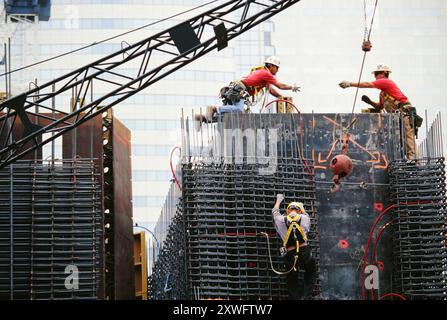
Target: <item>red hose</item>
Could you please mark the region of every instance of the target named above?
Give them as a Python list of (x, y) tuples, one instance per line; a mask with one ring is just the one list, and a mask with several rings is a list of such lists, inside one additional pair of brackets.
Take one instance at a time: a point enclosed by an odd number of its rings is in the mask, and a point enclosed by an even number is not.
[[(418, 201), (414, 202), (405, 202), (398, 204), (393, 204), (384, 209), (374, 222), (373, 226), (372, 226), (370, 231), (365, 249), (363, 260), (362, 271), (362, 300), (365, 300), (365, 293), (364, 278), (364, 274), (366, 266), (366, 261), (368, 253), (370, 242), (371, 244), (372, 235), (376, 226), (378, 223), (387, 212), (391, 209), (399, 206), (400, 205), (424, 204), (433, 203), (433, 201), (432, 201)], [(375, 240), (378, 241), (378, 239)]]
[[(375, 262), (377, 247), (379, 241), (384, 230), (389, 226), (395, 222), (395, 219), (392, 220), (381, 227), (374, 242), (374, 244), (371, 256), (371, 261), (374, 262)], [(374, 300), (374, 289), (371, 288), (371, 299)]]
[(395, 219), (393, 219), (382, 227), (381, 228), (375, 240), (372, 253), (371, 260), (371, 261), (375, 261), (375, 258), (377, 249), (378, 241), (379, 241), (382, 234), (385, 229), (389, 226), (395, 222)]
[(402, 300), (408, 300), (405, 297), (399, 294), (395, 293), (389, 293), (387, 294), (386, 294), (380, 297), (379, 300), (382, 300), (387, 297), (392, 296), (398, 297)]
[(173, 152), (177, 149), (181, 151), (181, 148), (178, 146), (174, 146), (176, 147), (173, 147), (170, 153), (170, 166), (172, 175), (174, 180), (178, 187), (179, 187), (180, 191), (183, 191), (182, 187), (176, 176), (172, 163), (172, 158)]
[(377, 224), (386, 213), (391, 209), (397, 206), (396, 204), (392, 204), (382, 211), (381, 213), (376, 219), (373, 224), (373, 225), (370, 230), (363, 258), (362, 271), (362, 300), (365, 300), (365, 285), (364, 287), (365, 275), (366, 261), (369, 248), (374, 230)]
[[(301, 135), (300, 133), (301, 141), (301, 149), (303, 153), (304, 151), (304, 147), (303, 136), (304, 130), (303, 125), (303, 121), (301, 117), (301, 114), (298, 108), (291, 102), (287, 100), (283, 99), (277, 99), (272, 101), (271, 101), (267, 104), (261, 108), (260, 112), (261, 114), (263, 110), (273, 103), (278, 102), (282, 102), (290, 104), (296, 111), (300, 116), (300, 129)], [(304, 158), (304, 153), (302, 159), (305, 165), (307, 170), (312, 178), (313, 178), (313, 174), (307, 162)]]

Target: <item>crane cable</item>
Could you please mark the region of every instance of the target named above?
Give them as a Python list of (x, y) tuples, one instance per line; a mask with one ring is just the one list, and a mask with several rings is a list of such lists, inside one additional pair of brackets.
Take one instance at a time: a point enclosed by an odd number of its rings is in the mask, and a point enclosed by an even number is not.
[(125, 32), (102, 40), (96, 42), (96, 41), (88, 45), (54, 56), (19, 68), (0, 74), (0, 77), (14, 73), (31, 67), (51, 61), (62, 57), (94, 46), (126, 35), (157, 24), (182, 15), (191, 12), (208, 5), (216, 2), (221, 0), (213, 0), (198, 6), (175, 14), (167, 17), (145, 25)]
[[(360, 84), (365, 62), (366, 56), (367, 51), (364, 51), (363, 57), (356, 89), (354, 100), (352, 108), (351, 115), (350, 124), (348, 128), (353, 124), (353, 119), (355, 106), (358, 94), (359, 89), (358, 85)], [(375, 15), (378, 3), (378, 0), (375, 1), (375, 3), (372, 17), (369, 30), (367, 29), (366, 12), (366, 0), (364, 0), (364, 12), (365, 26), (365, 30), (364, 41), (370, 41), (370, 38)]]

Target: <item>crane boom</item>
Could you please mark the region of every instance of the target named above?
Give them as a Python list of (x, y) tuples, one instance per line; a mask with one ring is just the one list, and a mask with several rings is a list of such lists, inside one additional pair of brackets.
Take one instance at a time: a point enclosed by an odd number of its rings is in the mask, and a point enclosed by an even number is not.
[[(223, 49), (229, 41), (301, 0), (233, 0), (222, 4), (170, 28), (124, 48), (107, 56), (26, 92), (8, 99), (0, 104), (0, 169), (6, 166), (109, 109), (186, 65), (215, 49)], [(99, 81), (109, 92), (85, 104), (89, 90)], [(75, 92), (74, 103), (68, 108), (55, 106), (56, 97)], [(15, 125), (24, 127), (23, 134), (15, 141), (13, 134)], [(123, 68), (129, 69), (129, 65), (134, 68), (132, 73), (123, 72)], [(39, 110), (52, 112), (53, 116), (39, 112)], [(43, 138), (44, 133), (52, 133), (51, 136)], [(37, 120), (31, 122), (30, 117)], [(164, 62), (159, 63), (160, 57)]]

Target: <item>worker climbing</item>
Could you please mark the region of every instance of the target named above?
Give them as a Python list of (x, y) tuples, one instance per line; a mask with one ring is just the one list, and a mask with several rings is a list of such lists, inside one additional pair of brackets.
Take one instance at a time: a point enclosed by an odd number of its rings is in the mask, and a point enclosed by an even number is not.
[(269, 93), (278, 98), (282, 98), (281, 94), (273, 88), (275, 87), (282, 90), (292, 90), (294, 93), (300, 91), (300, 87), (295, 84), (293, 85), (288, 85), (280, 82), (275, 78), (280, 66), (280, 61), (276, 56), (271, 56), (264, 61), (264, 65), (260, 68), (253, 68), (255, 70), (241, 80), (231, 82), (228, 86), (223, 87), (220, 91), (220, 96), (222, 99), (223, 105), (219, 107), (213, 106), (208, 106), (205, 115), (200, 114), (195, 116), (196, 124), (196, 129), (199, 131), (203, 122), (214, 122), (216, 113), (218, 115), (230, 112), (244, 112), (244, 105), (249, 103), (248, 99), (259, 91), (259, 89), (266, 88), (268, 89)]
[[(285, 216), (280, 213), (280, 205), (284, 199), (284, 194), (277, 194), (277, 200), (272, 210), (275, 228), (283, 241), (283, 246), (281, 249), (281, 254), (284, 258), (287, 271), (287, 285), (290, 299), (311, 299), (316, 280), (316, 263), (314, 258), (312, 257), (310, 248), (308, 246), (308, 233), (310, 229), (311, 222), (309, 216), (305, 210), (302, 202), (291, 202), (287, 207)], [(304, 284), (300, 285), (298, 279), (298, 271), (297, 267), (304, 269)]]
[(416, 114), (416, 109), (411, 104), (406, 96), (404, 95), (395, 82), (389, 79), (389, 74), (392, 72), (390, 67), (384, 64), (379, 64), (372, 72), (376, 80), (372, 82), (355, 82), (343, 81), (338, 85), (344, 89), (349, 87), (366, 88), (375, 88), (381, 90), (379, 102), (375, 102), (365, 95), (362, 96), (362, 101), (374, 107), (374, 109), (380, 112), (384, 110), (389, 113), (401, 112), (403, 116), (403, 126), (405, 130), (406, 150), (406, 157), (410, 160), (414, 160), (416, 155), (415, 152), (415, 134), (417, 137), (417, 132), (422, 123), (422, 118)]

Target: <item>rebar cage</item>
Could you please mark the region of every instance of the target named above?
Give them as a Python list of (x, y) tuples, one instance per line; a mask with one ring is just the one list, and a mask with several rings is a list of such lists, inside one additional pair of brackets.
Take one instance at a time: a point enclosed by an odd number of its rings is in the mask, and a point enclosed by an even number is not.
[(0, 299), (93, 299), (98, 297), (98, 287), (101, 280), (100, 257), (99, 245), (102, 240), (102, 220), (99, 175), (92, 160), (19, 161), (0, 171)]

